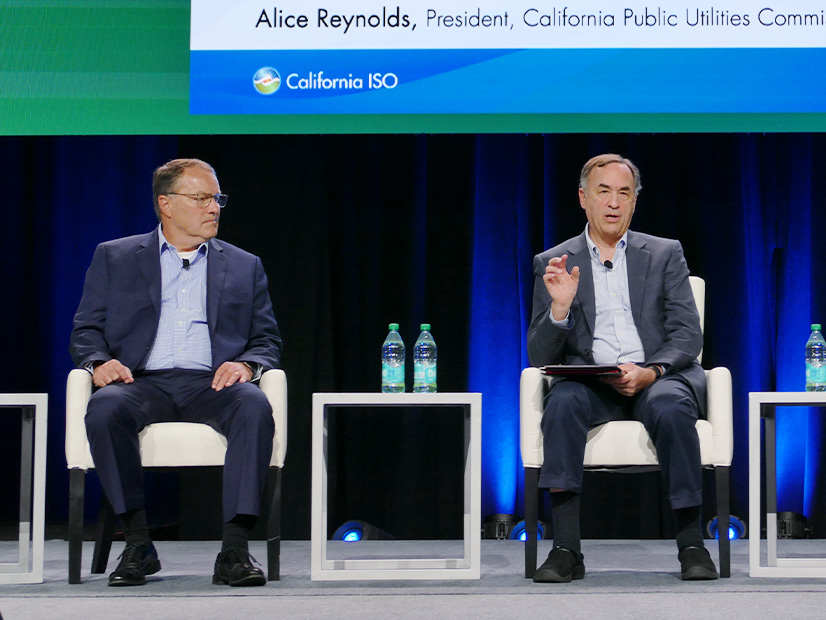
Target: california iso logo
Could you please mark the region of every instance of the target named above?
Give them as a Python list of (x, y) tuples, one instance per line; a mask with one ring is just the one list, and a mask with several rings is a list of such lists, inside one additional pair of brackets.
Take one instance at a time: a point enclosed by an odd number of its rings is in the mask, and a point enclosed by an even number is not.
[(253, 78), (254, 88), (260, 93), (266, 95), (274, 94), (280, 88), (281, 80), (279, 73), (274, 68), (268, 67), (261, 67), (255, 74)]

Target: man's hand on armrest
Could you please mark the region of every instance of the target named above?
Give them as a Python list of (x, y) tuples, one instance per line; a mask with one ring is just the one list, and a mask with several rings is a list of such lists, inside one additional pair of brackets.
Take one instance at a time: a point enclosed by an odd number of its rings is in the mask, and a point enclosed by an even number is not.
[(220, 392), (224, 387), (228, 387), (236, 383), (244, 383), (250, 381), (253, 376), (253, 372), (250, 366), (241, 362), (227, 361), (222, 364), (217, 370), (213, 379), (212, 388)]
[(130, 369), (116, 359), (111, 359), (106, 362), (100, 364), (95, 367), (92, 374), (94, 386), (103, 387), (111, 383), (116, 382), (132, 383), (134, 380)]

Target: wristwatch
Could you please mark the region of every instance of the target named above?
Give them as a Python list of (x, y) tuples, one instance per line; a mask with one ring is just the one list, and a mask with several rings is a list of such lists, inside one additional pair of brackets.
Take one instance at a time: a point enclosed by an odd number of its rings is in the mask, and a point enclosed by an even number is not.
[(93, 360), (84, 364), (83, 368), (93, 375), (96, 367), (104, 363), (103, 360)]
[(658, 365), (656, 364), (652, 364), (647, 366), (647, 368), (652, 369), (655, 373), (655, 380), (659, 379), (663, 374), (662, 368)]
[(261, 364), (255, 362), (251, 362), (241, 361), (240, 363), (246, 366), (250, 370), (252, 375), (250, 379), (251, 382), (256, 382), (261, 378), (262, 372), (262, 368)]

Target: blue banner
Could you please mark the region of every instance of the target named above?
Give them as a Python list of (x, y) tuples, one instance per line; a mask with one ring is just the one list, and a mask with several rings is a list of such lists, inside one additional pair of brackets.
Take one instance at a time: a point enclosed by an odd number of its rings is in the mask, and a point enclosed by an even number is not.
[(826, 65), (825, 48), (736, 49), (507, 49), (389, 50), (191, 51), (190, 113), (197, 114), (392, 114), (713, 113), (826, 113), (826, 77), (820, 68)]

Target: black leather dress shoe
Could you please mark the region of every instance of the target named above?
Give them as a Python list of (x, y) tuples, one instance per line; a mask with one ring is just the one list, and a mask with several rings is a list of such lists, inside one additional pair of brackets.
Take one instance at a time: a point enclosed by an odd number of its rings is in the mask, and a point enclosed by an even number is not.
[(120, 562), (117, 567), (109, 576), (109, 586), (133, 586), (144, 585), (146, 581), (145, 577), (158, 572), (161, 568), (157, 552), (152, 542), (128, 543), (120, 557)]
[(539, 568), (533, 578), (533, 581), (539, 583), (566, 583), (576, 579), (583, 579), (585, 574), (585, 569), (582, 555), (563, 547), (557, 547), (552, 550), (547, 559)]
[(681, 580), (714, 580), (718, 579), (719, 575), (707, 549), (703, 547), (690, 546), (682, 549), (679, 553), (679, 560), (681, 564)]
[(248, 551), (239, 547), (232, 547), (219, 553), (216, 559), (213, 578), (213, 584), (227, 584), (231, 586), (257, 586), (264, 585), (266, 581), (263, 571), (252, 564), (256, 560), (250, 556)]

